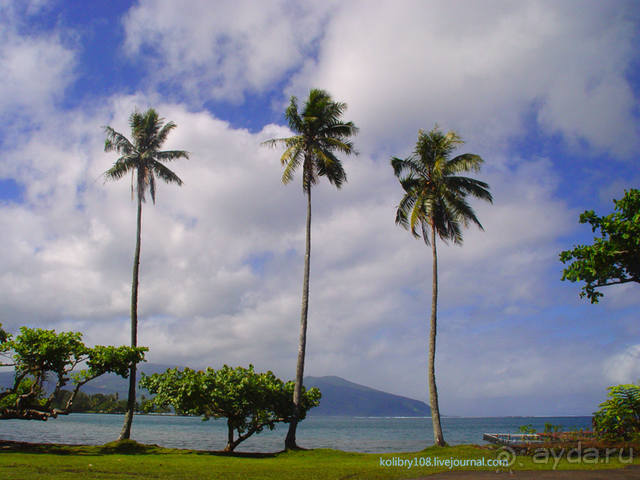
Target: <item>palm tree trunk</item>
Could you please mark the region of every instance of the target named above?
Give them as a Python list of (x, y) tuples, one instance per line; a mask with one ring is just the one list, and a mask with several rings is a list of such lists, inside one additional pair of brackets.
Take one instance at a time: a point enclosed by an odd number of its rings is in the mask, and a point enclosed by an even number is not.
[(298, 449), (296, 442), (296, 433), (299, 414), (304, 371), (306, 344), (307, 322), (309, 290), (310, 255), (311, 245), (311, 187), (307, 188), (307, 210), (306, 231), (305, 260), (303, 286), (301, 315), (300, 326), (299, 345), (297, 361), (296, 376), (293, 399), (294, 407), (294, 412), (285, 441), (285, 449)]
[(432, 230), (431, 234), (433, 259), (432, 274), (432, 303), (430, 325), (428, 367), (428, 379), (431, 414), (434, 436), (434, 444), (438, 446), (446, 446), (443, 436), (440, 420), (440, 416), (436, 383), (435, 378), (435, 355), (437, 327), (437, 299), (438, 293), (436, 236), (435, 226), (432, 222)]
[[(139, 272), (141, 237), (141, 223), (142, 201), (140, 194), (138, 194), (137, 221), (137, 228), (136, 243), (134, 257), (131, 303), (131, 347), (137, 347), (137, 312), (138, 294)], [(134, 362), (131, 366), (129, 376), (129, 384), (127, 408), (123, 427), (118, 440), (124, 440), (130, 438), (132, 422), (135, 408), (136, 396), (136, 365)]]

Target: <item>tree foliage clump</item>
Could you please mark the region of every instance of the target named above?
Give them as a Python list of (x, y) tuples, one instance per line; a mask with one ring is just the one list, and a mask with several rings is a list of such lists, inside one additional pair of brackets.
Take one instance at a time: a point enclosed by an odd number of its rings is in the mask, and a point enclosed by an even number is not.
[(560, 259), (563, 263), (572, 262), (563, 271), (562, 280), (583, 281), (587, 284), (582, 287), (580, 297), (587, 297), (594, 304), (604, 295), (595, 289), (601, 287), (632, 282), (640, 283), (640, 190), (633, 189), (626, 191), (622, 200), (614, 200), (616, 212), (599, 218), (592, 210), (580, 214), (580, 224), (589, 223), (593, 232), (599, 231), (601, 237), (595, 237), (593, 245), (577, 245), (572, 250), (560, 252)]
[(259, 433), (266, 427), (272, 430), (278, 422), (290, 423), (294, 418), (302, 421), (309, 409), (318, 405), (321, 395), (317, 387), (302, 391), (300, 407), (295, 418), (293, 399), (294, 382), (284, 382), (276, 377), (271, 371), (264, 373), (256, 373), (253, 366), (232, 368), (226, 365), (217, 371), (208, 367), (205, 371), (169, 369), (165, 373), (148, 376), (142, 375), (139, 385), (154, 394), (153, 403), (160, 407), (172, 406), (178, 414), (201, 415), (205, 421), (211, 418), (227, 418), (228, 437), (225, 451), (232, 451), (242, 442), (255, 433)]
[[(143, 347), (133, 348), (129, 347), (97, 346), (90, 348), (83, 344), (81, 332), (63, 332), (57, 333), (53, 330), (35, 329), (21, 326), (20, 333), (14, 338), (2, 329), (0, 323), (0, 353), (6, 360), (0, 363), (0, 367), (13, 367), (15, 373), (12, 385), (0, 391), (0, 419), (29, 419), (46, 420), (50, 417), (69, 413), (80, 388), (88, 382), (105, 373), (114, 373), (126, 378), (132, 363), (138, 363), (144, 360), (144, 354), (148, 349)], [(63, 408), (54, 408), (54, 400), (60, 396), (61, 389), (71, 381), (74, 387)], [(77, 372), (72, 371), (84, 362), (87, 368)]]
[(598, 436), (611, 440), (632, 440), (640, 438), (640, 386), (629, 384), (624, 384), (615, 386), (609, 387), (609, 398), (604, 402), (600, 404), (600, 410), (594, 413), (593, 421), (594, 431)]

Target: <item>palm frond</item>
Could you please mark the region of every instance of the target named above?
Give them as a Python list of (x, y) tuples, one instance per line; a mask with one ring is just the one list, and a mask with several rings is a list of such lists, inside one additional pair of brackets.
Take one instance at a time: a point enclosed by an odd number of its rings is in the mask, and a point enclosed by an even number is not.
[(135, 149), (131, 143), (126, 137), (109, 126), (105, 126), (104, 129), (107, 136), (105, 142), (104, 151), (106, 152), (115, 151), (120, 154), (124, 155), (128, 155), (132, 153)]
[(493, 203), (493, 199), (491, 194), (489, 191), (489, 185), (482, 181), (468, 177), (454, 176), (449, 176), (445, 178), (449, 189), (457, 191), (464, 196), (468, 195)]
[(462, 245), (463, 239), (460, 222), (454, 218), (443, 214), (441, 225), (436, 231), (441, 240), (446, 244), (448, 244), (449, 240), (452, 240), (454, 244)]
[(352, 142), (348, 141), (344, 141), (334, 137), (328, 137), (319, 139), (319, 144), (321, 144), (323, 149), (328, 150), (335, 150), (347, 154), (359, 154), (354, 150)]
[(167, 183), (175, 183), (180, 186), (182, 186), (183, 182), (177, 175), (163, 164), (159, 162), (155, 161), (151, 163), (151, 168), (153, 172), (160, 178)]
[(431, 243), (431, 236), (429, 230), (429, 226), (430, 226), (425, 220), (420, 223), (422, 235), (423, 240), (426, 245), (430, 245)]
[(446, 169), (449, 174), (454, 174), (456, 173), (470, 171), (479, 172), (484, 160), (478, 155), (467, 153), (465, 153), (447, 161)]
[(156, 160), (163, 161), (170, 161), (181, 158), (188, 159), (190, 155), (189, 152), (181, 150), (170, 150), (168, 151), (160, 151), (153, 154)]
[(425, 167), (416, 156), (412, 155), (404, 159), (393, 157), (391, 161), (391, 165), (394, 171), (395, 176), (400, 179), (403, 175), (409, 175), (418, 176), (424, 178), (428, 178), (429, 174)]
[(332, 123), (321, 127), (318, 132), (320, 136), (327, 138), (346, 139), (357, 134), (359, 130), (352, 122), (342, 123), (341, 121), (336, 123)]
[(464, 197), (457, 195), (450, 195), (447, 197), (447, 201), (452, 213), (449, 215), (456, 218), (466, 226), (472, 221), (481, 230), (485, 230), (477, 218), (474, 210), (465, 199)]
[(288, 139), (286, 138), (279, 138), (275, 139), (271, 139), (261, 142), (261, 145), (271, 147), (276, 147), (281, 144), (285, 143)]
[(288, 107), (285, 112), (285, 117), (287, 120), (292, 131), (300, 133), (304, 130), (303, 122), (298, 112), (297, 98), (294, 96), (292, 96)]
[[(417, 231), (417, 227), (420, 226), (424, 231), (424, 224), (427, 220), (427, 217), (424, 212), (424, 204), (419, 197), (411, 210), (408, 222), (409, 227), (412, 234), (417, 238), (421, 237), (420, 236)], [(428, 243), (428, 235), (423, 239)]]
[(154, 138), (154, 147), (160, 148), (162, 144), (167, 140), (168, 135), (173, 129), (177, 127), (175, 123), (169, 120), (165, 125), (161, 127), (157, 134)]
[(299, 166), (303, 155), (301, 149), (292, 146), (284, 152), (281, 158), (281, 162), (285, 165), (285, 168), (282, 175), (282, 183), (286, 184), (293, 180), (294, 173)]
[(326, 176), (330, 183), (334, 185), (339, 189), (347, 181), (346, 174), (341, 163), (332, 152), (322, 149), (318, 149), (315, 153), (317, 176)]
[(139, 151), (143, 150), (145, 146), (142, 142), (144, 135), (144, 116), (139, 111), (135, 110), (129, 117), (129, 123), (131, 130), (134, 145)]
[(396, 213), (396, 224), (403, 226), (405, 229), (409, 229), (409, 223), (408, 219), (415, 204), (417, 200), (417, 196), (412, 193), (405, 193), (402, 198), (397, 208)]
[(130, 169), (127, 164), (120, 159), (115, 162), (113, 166), (104, 173), (105, 180), (118, 180), (124, 176)]
[(261, 146), (262, 145), (270, 147), (275, 147), (283, 145), (288, 148), (294, 145), (301, 145), (304, 143), (304, 139), (302, 135), (292, 136), (293, 137), (271, 139), (261, 142)]

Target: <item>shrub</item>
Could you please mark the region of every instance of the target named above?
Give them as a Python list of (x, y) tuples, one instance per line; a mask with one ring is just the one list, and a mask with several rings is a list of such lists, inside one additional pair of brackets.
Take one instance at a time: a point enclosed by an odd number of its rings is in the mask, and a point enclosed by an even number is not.
[(609, 387), (609, 398), (600, 405), (600, 410), (594, 413), (593, 424), (595, 434), (601, 438), (613, 440), (632, 440), (640, 438), (640, 386), (627, 384)]

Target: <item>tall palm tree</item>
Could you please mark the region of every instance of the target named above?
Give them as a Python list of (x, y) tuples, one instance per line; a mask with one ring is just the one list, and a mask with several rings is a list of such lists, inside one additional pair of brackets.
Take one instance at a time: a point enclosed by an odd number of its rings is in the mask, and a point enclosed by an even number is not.
[(270, 146), (282, 145), (287, 148), (281, 157), (281, 163), (284, 167), (282, 181), (285, 185), (292, 180), (295, 171), (302, 163), (302, 186), (307, 202), (305, 257), (299, 341), (295, 385), (293, 398), (294, 413), (285, 442), (285, 449), (297, 449), (296, 432), (298, 421), (305, 360), (308, 306), (309, 298), (309, 277), (311, 246), (311, 188), (318, 180), (320, 176), (326, 176), (330, 183), (340, 188), (346, 180), (346, 174), (339, 159), (335, 156), (334, 152), (348, 154), (356, 153), (349, 138), (357, 133), (357, 129), (352, 122), (342, 122), (341, 117), (347, 107), (345, 103), (333, 101), (327, 91), (312, 89), (302, 111), (298, 111), (297, 97), (291, 97), (289, 105), (285, 113), (290, 129), (297, 134), (287, 138), (270, 139), (263, 143)]
[[(136, 348), (138, 323), (137, 314), (141, 233), (141, 224), (142, 204), (145, 200), (145, 192), (148, 187), (152, 200), (155, 205), (156, 176), (168, 183), (175, 183), (181, 186), (183, 182), (177, 175), (162, 163), (180, 158), (189, 158), (188, 152), (180, 150), (159, 151), (171, 130), (177, 126), (171, 121), (163, 125), (164, 119), (160, 117), (154, 109), (150, 108), (145, 113), (133, 112), (128, 120), (131, 128), (132, 141), (109, 126), (104, 127), (107, 136), (104, 148), (105, 152), (115, 151), (121, 155), (104, 175), (107, 180), (119, 180), (131, 170), (132, 175), (131, 192), (133, 200), (134, 189), (137, 194), (137, 227), (133, 269), (131, 301), (131, 346)], [(130, 369), (128, 399), (124, 424), (118, 440), (129, 439), (135, 406), (136, 394), (136, 364), (132, 364)]]
[(394, 157), (391, 162), (394, 172), (405, 192), (396, 211), (396, 223), (411, 231), (416, 238), (422, 237), (425, 243), (431, 245), (433, 261), (432, 268), (432, 300), (430, 325), (428, 368), (429, 401), (431, 409), (435, 445), (446, 446), (442, 432), (435, 376), (435, 357), (437, 322), (437, 299), (438, 291), (436, 235), (446, 244), (450, 239), (456, 244), (463, 244), (461, 227), (473, 222), (481, 229), (483, 228), (467, 200), (468, 195), (492, 202), (488, 184), (478, 180), (458, 175), (469, 170), (478, 172), (483, 161), (480, 156), (468, 153), (450, 158), (456, 147), (464, 143), (455, 132), (442, 133), (437, 126), (429, 132), (419, 131), (417, 144), (412, 155), (405, 159)]

